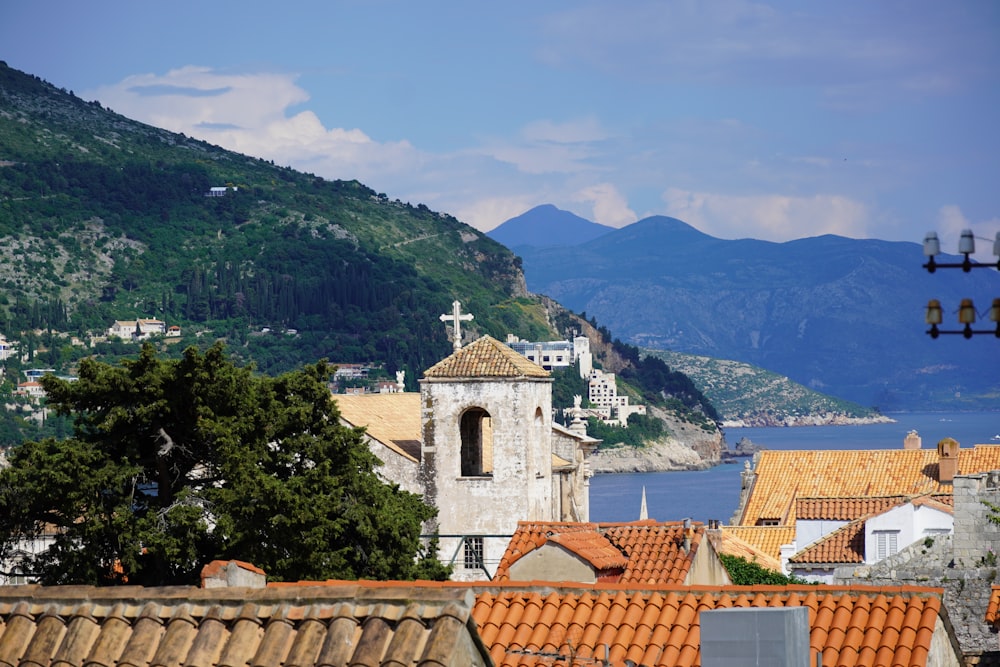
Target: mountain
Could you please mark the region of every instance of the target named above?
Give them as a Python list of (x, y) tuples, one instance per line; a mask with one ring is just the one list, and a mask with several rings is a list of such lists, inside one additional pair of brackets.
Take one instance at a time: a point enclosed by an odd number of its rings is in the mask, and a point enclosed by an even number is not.
[(232, 355), (271, 374), (326, 358), (333, 362), (379, 362), (390, 372), (405, 369), (408, 383), (450, 351), (446, 330), (438, 318), (456, 300), (476, 318), (466, 329), (470, 335), (487, 333), (502, 339), (509, 331), (527, 339), (546, 339), (552, 334), (539, 303), (529, 297), (515, 256), (500, 244), (449, 215), (388, 198), (355, 181), (329, 181), (134, 121), (0, 62), (0, 333), (17, 340), (33, 364), (63, 369), (83, 354), (133, 354), (136, 346), (96, 341), (94, 349), (74, 347), (57, 333), (83, 337), (106, 330), (116, 319), (157, 318), (182, 328), (185, 343), (225, 338)]
[(596, 239), (615, 229), (592, 222), (567, 211), (559, 209), (552, 205), (541, 205), (503, 223), (487, 233), (489, 237), (515, 251), (522, 246), (545, 247), (580, 244)]
[[(553, 301), (528, 293), (518, 257), (500, 243), (449, 215), (388, 198), (356, 181), (326, 180), (134, 121), (0, 63), (0, 334), (16, 343), (18, 354), (6, 359), (0, 372), (0, 395), (10, 396), (26, 369), (49, 368), (66, 375), (82, 357), (96, 356), (112, 363), (137, 355), (137, 345), (104, 335), (116, 320), (151, 318), (180, 329), (180, 335), (153, 339), (161, 353), (176, 355), (190, 344), (204, 347), (221, 338), (233, 360), (273, 375), (325, 358), (334, 364), (353, 363), (371, 366), (372, 379), (391, 379), (401, 370), (411, 392), (423, 371), (452, 351), (440, 314), (451, 313), (454, 300), (474, 319), (461, 324), (465, 342), (487, 333), (502, 341), (509, 334), (531, 341), (560, 339), (588, 325)], [(656, 386), (647, 373), (638, 384), (685, 424), (698, 424), (699, 436), (721, 442), (708, 402), (691, 383), (661, 373), (667, 383)], [(24, 440), (24, 423), (12, 412), (0, 411), (0, 448)], [(38, 416), (45, 434), (63, 438), (71, 427), (65, 419)], [(636, 375), (646, 363), (633, 348), (616, 368)], [(673, 385), (684, 386), (680, 395), (662, 396)], [(595, 361), (605, 362), (595, 333)]]
[[(922, 249), (917, 243), (858, 240), (830, 235), (779, 243), (749, 239), (725, 240), (712, 237), (679, 220), (655, 215), (580, 245), (543, 248), (519, 247), (529, 289), (608, 325), (614, 335), (637, 346), (741, 361), (774, 371), (814, 390), (883, 410), (994, 409), (1000, 404), (1000, 343), (992, 336), (929, 338), (923, 318), (928, 299), (937, 298), (945, 305), (946, 328), (958, 328), (955, 315), (960, 299), (970, 296), (982, 312), (1000, 292), (1000, 271), (985, 269), (969, 272), (941, 270), (930, 276), (922, 267)], [(979, 329), (993, 327), (987, 320)]]

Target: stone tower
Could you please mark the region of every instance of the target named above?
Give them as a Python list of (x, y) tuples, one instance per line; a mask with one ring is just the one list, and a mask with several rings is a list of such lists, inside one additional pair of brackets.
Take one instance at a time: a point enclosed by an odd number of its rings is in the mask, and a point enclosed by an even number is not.
[(437, 529), (441, 537), (439, 555), (445, 563), (455, 557), (455, 579), (480, 579), (493, 574), (518, 521), (555, 521), (552, 497), (552, 381), (548, 372), (490, 336), (484, 336), (428, 369), (420, 381), (422, 445), (419, 474), (426, 501), (438, 507)]

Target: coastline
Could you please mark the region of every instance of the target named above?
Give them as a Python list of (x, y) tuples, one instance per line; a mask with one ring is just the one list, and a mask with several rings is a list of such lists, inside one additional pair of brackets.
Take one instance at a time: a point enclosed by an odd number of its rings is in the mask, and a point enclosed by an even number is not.
[(796, 427), (856, 425), (865, 425), (889, 423), (897, 423), (896, 419), (882, 415), (874, 415), (867, 417), (856, 417), (840, 414), (823, 414), (817, 415), (787, 416), (777, 419), (764, 415), (749, 416), (741, 418), (723, 420), (720, 425), (723, 428)]

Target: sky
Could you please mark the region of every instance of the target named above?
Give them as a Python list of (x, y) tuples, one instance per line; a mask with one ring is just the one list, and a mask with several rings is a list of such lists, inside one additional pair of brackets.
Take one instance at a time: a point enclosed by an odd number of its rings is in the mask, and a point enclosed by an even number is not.
[(539, 204), (551, 204), (601, 224), (621, 227), (651, 215), (672, 215), (719, 239), (754, 238), (777, 241), (827, 234), (919, 242), (930, 229), (938, 232), (944, 252), (957, 252), (960, 229), (974, 229), (979, 257), (989, 259), (1000, 218), (1000, 4), (994, 1), (846, 0), (827, 2), (715, 0), (503, 2), (385, 1), (125, 1), (34, 0), (0, 3), (0, 60), (129, 117), (329, 179), (355, 179), (395, 200), (427, 204), (485, 232)]

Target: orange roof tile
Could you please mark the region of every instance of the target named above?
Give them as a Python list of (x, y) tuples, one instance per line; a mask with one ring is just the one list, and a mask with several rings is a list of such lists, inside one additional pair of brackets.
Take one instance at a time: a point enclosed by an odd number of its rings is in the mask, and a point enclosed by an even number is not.
[(731, 535), (739, 539), (775, 559), (780, 559), (780, 546), (792, 543), (795, 539), (796, 534), (794, 526), (722, 526), (721, 530), (726, 534)]
[(782, 568), (780, 560), (750, 544), (724, 529), (718, 530), (709, 530), (706, 534), (717, 554), (722, 554), (739, 557), (773, 571), (781, 572)]
[(549, 378), (550, 373), (503, 343), (489, 336), (484, 336), (449, 356), (425, 371), (424, 378), (504, 377), (520, 377)]
[(355, 427), (364, 427), (368, 436), (408, 459), (414, 461), (419, 461), (421, 452), (421, 431), (420, 394), (416, 392), (402, 392), (398, 393), (349, 395), (334, 395), (333, 399), (338, 407), (342, 420)]
[(796, 499), (795, 510), (796, 520), (818, 520), (849, 521), (881, 512), (906, 502), (907, 496), (889, 496), (883, 497), (812, 498), (806, 498), (800, 497)]
[(865, 519), (857, 519), (827, 534), (801, 550), (789, 559), (789, 562), (799, 564), (840, 564), (861, 563), (865, 562)]
[[(479, 627), (480, 634), (497, 666), (553, 665), (554, 656), (563, 656), (569, 665), (609, 659), (611, 665), (625, 665), (628, 659), (635, 665), (686, 667), (700, 664), (701, 635), (700, 634), (699, 612), (733, 607), (805, 606), (810, 609), (810, 652), (824, 654), (824, 665), (926, 665), (932, 634), (941, 610), (940, 591), (889, 589), (868, 590), (816, 586), (805, 587), (728, 587), (712, 591), (701, 587), (638, 591), (620, 586), (604, 586), (591, 589), (479, 590), (473, 615)], [(570, 654), (577, 662), (569, 663)], [(526, 615), (521, 610), (534, 610)]]
[(555, 543), (582, 558), (598, 570), (620, 569), (625, 567), (629, 559), (603, 535), (596, 531), (574, 531), (563, 533), (559, 533), (549, 536), (547, 543)]
[[(698, 667), (701, 643), (699, 612), (727, 608), (806, 606), (809, 610), (810, 652), (822, 654), (824, 666), (849, 667), (903, 665), (925, 667), (939, 617), (943, 614), (941, 588), (807, 585), (803, 586), (703, 586), (600, 584), (583, 586), (549, 585), (539, 582), (498, 584), (477, 582), (356, 582), (370, 588), (414, 588), (468, 588), (477, 594), (472, 613), (482, 640), (497, 667), (536, 667), (553, 664), (558, 655), (567, 664), (583, 664), (607, 658), (614, 667), (625, 667), (627, 661), (651, 667)], [(944, 638), (934, 649), (949, 652), (957, 663), (960, 659), (953, 642)], [(337, 586), (346, 582), (326, 582)]]
[[(670, 583), (684, 583), (705, 532), (704, 525), (696, 522), (691, 525), (689, 549), (684, 549), (685, 530), (681, 522), (659, 523), (652, 519), (637, 522), (600, 524), (567, 522), (520, 522), (499, 565), (493, 580), (499, 582), (509, 581), (509, 567), (527, 553), (541, 546), (558, 534), (561, 543), (582, 544), (585, 540), (594, 546), (594, 535), (601, 536), (628, 559), (619, 582)], [(570, 534), (585, 533), (587, 537), (566, 537)], [(603, 551), (604, 556), (609, 556), (611, 552)], [(605, 569), (592, 562), (599, 569)], [(608, 564), (607, 568), (617, 567)]]
[[(605, 536), (628, 556), (628, 563), (620, 579), (620, 583), (684, 583), (705, 533), (705, 525), (693, 522), (688, 530), (681, 522), (654, 525), (637, 525), (627, 524), (608, 527), (604, 532)], [(685, 548), (685, 538), (690, 541)]]
[(991, 624), (996, 628), (1000, 623), (1000, 586), (996, 585), (992, 585), (991, 594), (989, 601), (985, 618), (986, 622)]
[[(762, 450), (755, 470), (756, 480), (740, 523), (753, 526), (761, 520), (777, 520), (791, 525), (796, 521), (796, 498), (841, 498), (845, 497), (944, 494), (951, 493), (952, 485), (938, 482), (938, 455), (936, 449), (899, 450)], [(1000, 468), (1000, 445), (977, 445), (959, 450), (959, 474), (969, 474)]]

